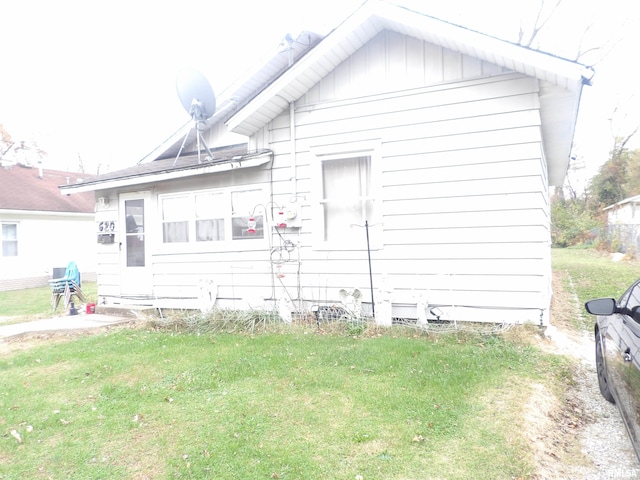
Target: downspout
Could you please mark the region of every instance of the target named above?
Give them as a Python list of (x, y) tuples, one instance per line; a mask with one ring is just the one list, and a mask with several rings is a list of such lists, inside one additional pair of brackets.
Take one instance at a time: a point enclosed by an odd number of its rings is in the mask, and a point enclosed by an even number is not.
[(295, 116), (295, 101), (291, 101), (289, 104), (290, 124), (290, 139), (291, 157), (292, 179), (292, 198), (297, 200), (297, 166), (296, 143)]
[[(297, 167), (296, 138), (295, 105), (295, 101), (289, 102), (290, 126), (290, 138), (291, 160), (291, 186), (292, 194), (290, 198), (293, 202), (298, 202), (297, 191)], [(301, 227), (297, 231), (298, 235), (297, 258), (297, 266), (296, 279), (298, 306), (299, 311), (302, 311), (302, 300), (301, 273), (300, 240)]]
[[(270, 203), (273, 210), (274, 191), (273, 193), (273, 178), (274, 156), (273, 151), (270, 156), (269, 177), (269, 199), (270, 201), (267, 207)], [(264, 219), (263, 223), (268, 239), (270, 252), (272, 251), (273, 245), (273, 239), (272, 237), (273, 233), (270, 226), (271, 224), (268, 220), (268, 212), (266, 206), (264, 209)], [(275, 275), (273, 261), (270, 261), (271, 277), (271, 298), (276, 302), (276, 292)], [(269, 146), (272, 142), (270, 137), (269, 142)], [(272, 135), (270, 131), (268, 135)]]

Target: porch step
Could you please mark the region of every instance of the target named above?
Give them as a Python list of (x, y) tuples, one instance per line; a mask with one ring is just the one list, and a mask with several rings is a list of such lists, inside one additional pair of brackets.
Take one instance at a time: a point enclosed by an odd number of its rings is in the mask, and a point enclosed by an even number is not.
[(108, 315), (112, 315), (136, 319), (141, 319), (156, 316), (158, 316), (158, 312), (155, 307), (146, 305), (96, 305), (96, 313)]

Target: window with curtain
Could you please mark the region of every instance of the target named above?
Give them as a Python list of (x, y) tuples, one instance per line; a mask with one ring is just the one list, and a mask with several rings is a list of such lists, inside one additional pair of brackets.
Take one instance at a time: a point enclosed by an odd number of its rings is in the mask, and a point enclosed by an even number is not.
[(2, 256), (18, 256), (18, 227), (16, 223), (2, 223)]
[(224, 194), (220, 192), (195, 195), (195, 226), (196, 232), (195, 237), (197, 242), (206, 241), (221, 241), (225, 239), (224, 220), (225, 203)]
[[(227, 240), (258, 239), (264, 238), (263, 215), (253, 215), (254, 210), (262, 212), (261, 206), (262, 190), (236, 190), (227, 189), (211, 191), (197, 192), (179, 195), (169, 195), (160, 197), (162, 213), (163, 243), (219, 242)], [(228, 238), (228, 232), (231, 232), (231, 238)]]
[(351, 225), (364, 225), (365, 220), (371, 221), (373, 213), (373, 204), (371, 180), (371, 159), (368, 155), (359, 157), (328, 160), (322, 161), (322, 189), (321, 202), (323, 218), (323, 240), (330, 242), (340, 240), (346, 232), (350, 231)]
[(168, 243), (189, 242), (189, 218), (192, 214), (192, 199), (188, 196), (181, 196), (179, 197), (162, 198), (162, 205), (163, 235), (163, 242)]

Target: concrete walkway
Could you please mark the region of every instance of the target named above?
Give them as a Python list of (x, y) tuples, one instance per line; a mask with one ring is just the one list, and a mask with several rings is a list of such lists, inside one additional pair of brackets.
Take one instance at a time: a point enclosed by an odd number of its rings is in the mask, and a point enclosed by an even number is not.
[(51, 318), (7, 325), (0, 325), (0, 340), (17, 336), (26, 333), (63, 331), (70, 330), (82, 330), (103, 327), (131, 322), (134, 318), (115, 315), (101, 314), (100, 313), (92, 314), (79, 313), (78, 315), (72, 315), (59, 316)]

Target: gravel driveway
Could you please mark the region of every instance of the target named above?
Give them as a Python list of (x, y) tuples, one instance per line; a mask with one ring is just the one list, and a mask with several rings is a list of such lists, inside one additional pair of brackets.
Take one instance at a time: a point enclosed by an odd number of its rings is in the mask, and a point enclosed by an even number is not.
[(552, 476), (542, 478), (586, 479), (593, 480), (616, 479), (640, 479), (640, 464), (634, 452), (625, 427), (616, 406), (604, 400), (599, 391), (595, 370), (594, 342), (590, 335), (572, 335), (560, 330), (551, 333), (551, 339), (559, 353), (575, 357), (578, 361), (574, 376), (574, 383), (569, 386), (568, 399), (572, 401), (570, 406), (579, 418), (576, 441), (588, 461), (585, 465), (567, 465), (559, 469), (560, 477), (549, 472)]
[[(550, 431), (543, 443), (546, 447), (538, 455), (540, 470), (537, 479), (593, 480), (620, 479), (640, 479), (640, 463), (634, 452), (625, 427), (616, 406), (609, 403), (600, 394), (596, 375), (594, 338), (591, 332), (579, 332), (567, 327), (569, 317), (588, 316), (571, 292), (563, 292), (559, 278), (554, 274), (554, 302), (552, 306), (552, 327), (548, 328), (546, 345), (552, 352), (576, 358), (576, 365), (572, 381), (567, 387), (565, 401), (561, 408), (562, 414), (554, 416), (555, 430), (551, 424)], [(556, 450), (558, 446), (566, 452), (578, 452), (573, 455), (562, 455)], [(565, 461), (567, 457), (572, 458), (570, 462)]]

